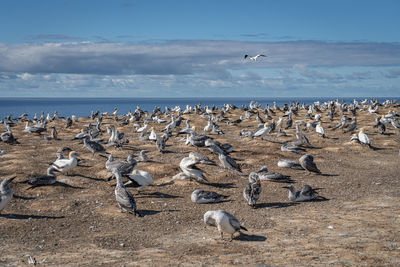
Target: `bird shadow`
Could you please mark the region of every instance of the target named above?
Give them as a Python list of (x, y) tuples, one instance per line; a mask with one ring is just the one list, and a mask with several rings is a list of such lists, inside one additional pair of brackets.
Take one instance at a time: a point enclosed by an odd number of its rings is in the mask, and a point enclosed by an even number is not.
[(203, 184), (218, 188), (238, 188), (233, 184), (235, 183), (212, 183), (208, 182), (210, 183), (205, 183)]
[(14, 193), (13, 197), (17, 199), (28, 200), (32, 200), (37, 198), (34, 197), (28, 197), (16, 195)]
[(151, 216), (151, 215), (155, 215), (162, 212), (177, 212), (181, 210), (138, 210), (138, 211), (140, 215), (140, 217)]
[(171, 150), (170, 150), (164, 150), (160, 152), (163, 154), (170, 154), (175, 152)]
[(323, 197), (319, 196), (321, 197), (314, 199), (306, 201), (303, 202), (322, 202), (329, 201), (330, 199)]
[(160, 184), (156, 185), (159, 187), (162, 187), (174, 184), (174, 181), (169, 181), (171, 182), (167, 182)]
[(54, 216), (36, 215), (32, 215), (14, 214), (0, 214), (0, 217), (2, 217), (10, 219), (17, 219), (21, 220), (28, 219), (62, 219), (66, 217), (62, 216)]
[(371, 146), (371, 149), (375, 151), (385, 150), (387, 148), (380, 148), (375, 146)]
[(295, 180), (288, 178), (287, 179), (277, 180), (264, 180), (267, 181), (275, 183), (282, 183), (291, 184), (295, 184), (296, 182)]
[(339, 176), (339, 174), (321, 174), (323, 173), (319, 174), (320, 176), (331, 177)]
[(151, 193), (145, 193), (135, 194), (135, 198), (149, 198), (153, 197), (158, 198), (166, 198), (170, 199), (179, 198), (184, 198), (181, 196), (171, 195), (169, 194), (157, 192), (153, 192)]
[(40, 187), (55, 186), (59, 186), (67, 188), (78, 189), (85, 189), (82, 187), (74, 186), (61, 182), (57, 181), (53, 184), (49, 185), (34, 185), (26, 189), (28, 190)]
[(256, 204), (255, 208), (257, 209), (260, 208), (284, 208), (297, 205), (300, 203), (295, 202), (291, 202), (287, 203), (283, 202), (272, 202), (270, 203), (264, 203)]
[(67, 176), (80, 177), (92, 180), (99, 181), (105, 181), (104, 179), (98, 178), (87, 176), (80, 174), (70, 174)]
[(241, 233), (238, 237), (234, 238), (235, 240), (251, 242), (262, 242), (268, 239), (264, 236), (258, 235), (251, 235), (243, 233)]

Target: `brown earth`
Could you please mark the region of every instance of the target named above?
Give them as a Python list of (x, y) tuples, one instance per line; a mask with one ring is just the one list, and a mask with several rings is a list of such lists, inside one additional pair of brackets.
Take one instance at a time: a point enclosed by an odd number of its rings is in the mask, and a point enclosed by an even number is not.
[[(109, 152), (120, 158), (147, 148), (151, 162), (139, 163), (137, 168), (149, 171), (153, 175), (154, 184), (138, 195), (134, 189), (129, 189), (134, 195), (142, 218), (119, 212), (114, 195), (114, 181), (106, 182), (105, 158), (89, 153), (78, 140), (70, 141), (90, 120), (83, 117), (69, 129), (65, 129), (65, 121), (50, 122), (49, 126), (56, 125), (61, 140), (45, 141), (42, 136), (23, 132), (24, 122), (12, 128), (21, 145), (0, 144), (6, 153), (0, 157), (0, 178), (17, 176), (12, 185), (15, 197), (0, 215), (0, 266), (27, 266), (29, 256), (36, 259), (38, 266), (172, 266), (181, 265), (306, 266), (400, 266), (400, 179), (399, 132), (389, 125), (387, 135), (379, 135), (373, 126), (375, 115), (359, 111), (358, 121), (370, 138), (375, 150), (349, 143), (350, 135), (339, 130), (333, 131), (328, 127), (341, 119), (338, 115), (332, 123), (324, 112), (322, 119), (328, 138), (323, 139), (311, 131), (305, 133), (316, 148), (307, 149), (324, 175), (307, 174), (303, 171), (279, 168), (276, 164), (280, 158), (297, 159), (302, 155), (280, 151), (280, 143), (238, 137), (241, 128), (256, 129), (257, 123), (254, 117), (236, 126), (219, 123), (225, 134), (213, 137), (222, 142), (231, 142), (235, 151), (231, 154), (242, 166), (243, 174), (225, 170), (218, 166), (201, 165), (210, 183), (206, 184), (184, 181), (171, 182), (171, 177), (179, 172), (179, 161), (191, 151), (200, 151), (218, 163), (218, 158), (206, 149), (187, 146), (176, 135), (167, 142), (168, 153), (160, 154), (151, 141), (138, 141), (138, 135), (130, 125), (117, 128), (127, 134), (130, 142), (123, 150), (108, 148)], [(323, 188), (319, 193), (329, 201), (295, 203), (288, 201), (288, 191), (282, 188), (285, 184), (262, 181), (263, 190), (256, 209), (251, 209), (241, 196), (249, 173), (266, 164), (270, 170), (290, 175), (297, 188), (305, 184)], [(19, 183), (34, 173), (44, 173), (51, 162), (56, 159), (55, 151), (62, 146), (68, 146), (79, 152), (83, 161), (69, 176), (58, 174), (59, 185), (28, 189), (30, 185)], [(206, 210), (224, 209), (235, 215), (248, 230), (230, 242), (220, 239), (216, 228), (206, 227), (202, 220)], [(190, 201), (190, 193), (196, 189), (208, 189), (230, 196), (230, 201), (217, 204), (195, 204)], [(206, 120), (197, 115), (183, 115), (184, 118), (190, 118), (198, 131), (206, 125)], [(277, 138), (272, 134), (266, 138), (273, 141), (294, 140), (295, 129), (289, 129), (287, 137)], [(112, 117), (106, 117), (103, 128), (110, 124), (119, 125)], [(243, 111), (236, 110), (227, 117), (236, 120)], [(301, 111), (295, 120), (304, 119), (305, 112)], [(166, 126), (153, 124), (158, 131)], [(380, 109), (383, 115), (389, 109)], [(278, 112), (275, 121), (282, 114)]]

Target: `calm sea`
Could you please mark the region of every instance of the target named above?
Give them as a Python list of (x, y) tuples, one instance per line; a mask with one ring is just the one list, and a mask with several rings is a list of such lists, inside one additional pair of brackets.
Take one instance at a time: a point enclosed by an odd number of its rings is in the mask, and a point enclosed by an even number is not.
[[(166, 107), (172, 108), (178, 105), (185, 109), (186, 103), (192, 106), (197, 104), (208, 105), (214, 105), (220, 107), (224, 104), (231, 103), (239, 107), (243, 105), (248, 105), (253, 100), (259, 102), (263, 107), (267, 104), (272, 105), (275, 100), (280, 107), (284, 104), (293, 101), (310, 104), (316, 101), (329, 101), (337, 98), (321, 98), (0, 98), (0, 119), (11, 114), (15, 117), (19, 117), (21, 114), (26, 113), (32, 118), (35, 113), (41, 114), (42, 110), (47, 116), (47, 113), (53, 114), (57, 110), (60, 116), (67, 117), (73, 115), (78, 117), (89, 116), (91, 111), (112, 112), (116, 106), (121, 114), (127, 114), (131, 108), (133, 112), (138, 104), (142, 110), (152, 111), (157, 106), (162, 107), (162, 111)], [(346, 98), (339, 98), (339, 101), (343, 100), (349, 103), (354, 100), (351, 96)], [(378, 97), (379, 101), (382, 102), (387, 99), (398, 99), (397, 97), (391, 98), (382, 98)], [(356, 98), (360, 100), (365, 98)]]

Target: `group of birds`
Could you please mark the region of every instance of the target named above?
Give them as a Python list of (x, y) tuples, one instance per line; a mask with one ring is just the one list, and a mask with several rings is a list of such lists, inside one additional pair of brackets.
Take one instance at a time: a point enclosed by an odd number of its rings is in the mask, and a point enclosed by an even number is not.
[[(187, 105), (184, 111), (179, 106), (172, 109), (166, 108), (164, 113), (158, 106), (151, 113), (143, 111), (138, 106), (134, 112), (119, 116), (117, 107), (112, 114), (93, 111), (89, 117), (92, 122), (73, 138), (71, 142), (82, 143), (87, 152), (92, 153), (92, 161), (97, 153), (106, 157), (105, 168), (110, 175), (108, 182), (115, 178), (116, 182), (114, 193), (117, 204), (122, 210), (140, 216), (140, 212), (137, 208), (134, 196), (126, 187), (133, 186), (139, 191), (152, 183), (154, 179), (149, 172), (137, 169), (139, 163), (149, 161), (144, 149), (139, 155), (129, 154), (126, 160), (115, 158), (108, 148), (113, 147), (123, 150), (129, 144), (136, 143), (119, 129), (131, 124), (132, 130), (138, 134), (138, 142), (154, 142), (157, 151), (163, 154), (171, 137), (177, 138), (187, 136), (179, 140), (196, 149), (180, 160), (179, 166), (180, 172), (172, 177), (172, 181), (181, 180), (193, 180), (207, 186), (209, 179), (198, 165), (209, 165), (219, 169), (221, 167), (232, 175), (241, 176), (243, 172), (241, 164), (237, 163), (238, 159), (231, 156), (234, 150), (231, 144), (218, 142), (216, 137), (235, 130), (222, 129), (222, 123), (239, 128), (240, 138), (259, 139), (269, 141), (275, 132), (281, 146), (281, 152), (303, 154), (298, 160), (280, 159), (277, 166), (301, 170), (319, 175), (321, 172), (314, 161), (314, 156), (306, 151), (314, 147), (304, 132), (313, 129), (323, 138), (327, 138), (322, 122), (334, 131), (340, 129), (345, 133), (352, 133), (358, 130), (357, 113), (365, 110), (376, 115), (380, 106), (393, 108), (396, 104), (395, 100), (380, 103), (375, 100), (360, 103), (355, 100), (350, 105), (337, 100), (321, 103), (317, 102), (310, 105), (295, 103), (278, 107), (275, 102), (272, 108), (267, 105), (264, 110), (257, 102), (252, 101), (249, 106), (237, 107), (231, 104), (226, 104), (220, 108), (197, 105), (193, 107)], [(23, 183), (29, 183), (33, 187), (54, 185), (57, 180), (56, 171), (67, 175), (80, 164), (80, 153), (64, 146), (57, 151), (57, 158), (47, 169), (46, 174), (39, 174), (28, 177)], [(30, 119), (24, 114), (16, 120), (9, 116), (3, 122), (7, 130), (1, 134), (1, 141), (12, 145), (19, 144), (11, 129), (21, 121), (25, 122), (25, 133), (39, 135), (47, 131), (47, 123), (56, 120), (66, 120), (65, 129), (73, 128), (79, 120), (75, 117), (63, 118), (56, 113), (52, 118), (48, 115), (45, 120), (42, 113), (41, 119), (34, 118), (33, 125), (29, 126)], [(242, 192), (244, 200), (250, 207), (257, 208), (257, 203), (262, 193), (262, 181), (294, 183), (290, 176), (268, 170), (267, 166), (262, 166), (259, 170), (251, 171)], [(235, 232), (247, 229), (231, 214), (223, 210), (211, 210), (204, 214), (204, 223), (216, 227), (223, 238), (223, 232), (229, 233), (232, 239)], [(296, 191), (294, 185), (282, 186), (289, 191), (288, 196), (289, 200), (299, 202), (319, 199), (326, 200), (318, 192), (319, 188), (304, 184), (301, 190)], [(191, 202), (203, 204), (229, 201), (229, 196), (202, 189), (196, 189), (190, 194)], [(400, 129), (397, 119), (400, 115), (394, 109), (377, 119), (374, 127), (378, 129), (379, 133), (384, 134), (388, 125), (392, 125), (396, 129)], [(13, 194), (10, 184), (15, 177), (4, 179), (0, 185), (0, 213), (6, 206)], [(183, 115), (198, 116), (208, 121), (202, 133), (197, 131), (195, 126)], [(355, 141), (370, 147), (372, 142), (361, 127), (356, 135), (351, 136), (351, 142)], [(295, 140), (288, 142), (285, 130), (291, 129), (295, 125)], [(241, 114), (239, 119), (228, 118), (227, 115), (234, 110), (240, 110)], [(218, 164), (200, 151), (200, 149), (208, 150), (220, 162)], [(60, 140), (55, 126), (51, 126), (51, 139)], [(240, 128), (244, 120), (256, 125), (253, 129)], [(106, 117), (112, 121), (106, 131), (102, 130), (103, 120)], [(299, 110), (306, 110), (305, 118), (300, 119)], [(334, 116), (341, 116), (340, 122), (333, 124)], [(163, 124), (162, 129), (157, 133), (155, 126)], [(245, 56), (255, 61), (264, 54), (253, 57)], [(104, 141), (104, 133), (109, 133), (108, 141)], [(276, 123), (274, 118), (278, 113), (282, 113)], [(348, 112), (352, 114), (352, 118), (347, 117)], [(186, 126), (180, 125), (186, 119)], [(63, 152), (67, 152), (68, 156), (64, 158)], [(260, 113), (264, 113), (265, 119), (261, 117)]]

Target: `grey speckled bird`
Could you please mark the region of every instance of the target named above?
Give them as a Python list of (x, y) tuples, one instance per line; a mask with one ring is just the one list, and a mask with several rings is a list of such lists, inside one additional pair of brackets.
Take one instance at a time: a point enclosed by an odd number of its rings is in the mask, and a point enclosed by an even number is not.
[(107, 153), (102, 145), (94, 141), (91, 141), (89, 136), (86, 136), (84, 140), (84, 148), (85, 146), (88, 150), (92, 152), (93, 156), (94, 156), (95, 153)]
[(47, 174), (45, 175), (43, 174), (35, 175), (31, 177), (30, 177), (24, 182), (22, 183), (27, 183), (34, 186), (33, 187), (39, 186), (50, 185), (51, 185), (55, 183), (57, 177), (55, 173), (54, 174), (55, 168), (52, 166), (50, 166), (47, 170)]
[(195, 203), (202, 203), (200, 204), (209, 203), (216, 203), (221, 202), (224, 198), (228, 197), (227, 196), (219, 194), (215, 192), (197, 189), (198, 190), (193, 191), (191, 195), (191, 201)]
[(258, 177), (262, 180), (277, 182), (289, 182), (291, 181), (290, 176), (285, 175), (280, 173), (274, 172), (269, 172), (267, 166), (262, 166), (258, 172)]
[(223, 154), (219, 154), (219, 159), (223, 167), (229, 169), (234, 169), (242, 173), (240, 165), (236, 163), (236, 161), (228, 155)]
[(314, 162), (314, 157), (310, 154), (306, 154), (301, 157), (300, 156), (299, 162), (302, 167), (307, 171), (310, 172), (314, 172), (319, 174), (321, 173)]
[[(137, 166), (137, 162), (135, 159), (133, 154), (128, 155), (127, 160), (114, 160), (114, 157), (110, 154), (107, 161), (105, 165), (107, 170), (111, 172), (113, 168), (116, 168), (120, 171), (121, 175), (127, 175), (131, 173)], [(108, 180), (108, 181), (114, 178), (113, 174)]]
[(296, 191), (293, 185), (289, 185), (291, 186), (284, 186), (283, 188), (289, 189), (289, 193), (288, 196), (289, 200), (298, 202), (307, 201), (318, 199), (326, 200), (326, 198), (319, 195), (317, 192), (320, 188), (313, 189), (312, 187), (308, 185), (304, 185), (301, 191)]
[(249, 176), (249, 181), (245, 188), (244, 187), (243, 195), (245, 200), (247, 201), (248, 205), (254, 208), (256, 207), (256, 203), (259, 198), (260, 195), (262, 190), (260, 180), (257, 173), (255, 172), (251, 172)]
[(140, 216), (140, 215), (137, 210), (135, 200), (132, 194), (128, 191), (126, 189), (122, 181), (122, 176), (120, 172), (117, 168), (113, 168), (112, 171), (117, 180), (117, 183), (115, 188), (115, 192), (116, 200), (118, 204), (122, 211), (126, 211), (135, 215), (136, 216)]
[(13, 196), (13, 191), (11, 187), (9, 186), (11, 182), (16, 178), (14, 177), (10, 178), (7, 178), (3, 180), (0, 184), (0, 213), (6, 206), (12, 198)]

